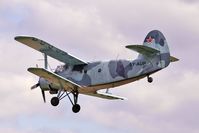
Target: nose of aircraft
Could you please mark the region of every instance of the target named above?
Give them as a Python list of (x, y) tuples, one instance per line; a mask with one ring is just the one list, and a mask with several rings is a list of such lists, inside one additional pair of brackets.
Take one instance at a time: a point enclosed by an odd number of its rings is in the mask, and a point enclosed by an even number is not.
[(33, 85), (31, 88), (31, 90), (35, 89), (40, 86), (43, 99), (44, 103), (46, 102), (45, 95), (45, 91), (43, 90), (42, 89), (40, 85), (41, 82), (40, 81), (41, 78), (40, 78), (37, 84)]

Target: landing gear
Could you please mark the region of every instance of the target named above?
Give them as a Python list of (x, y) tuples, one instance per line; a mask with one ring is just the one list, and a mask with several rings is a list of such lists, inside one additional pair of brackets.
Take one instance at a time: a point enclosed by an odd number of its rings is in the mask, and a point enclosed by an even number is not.
[(74, 113), (78, 113), (79, 112), (81, 108), (79, 104), (77, 104), (78, 100), (78, 94), (80, 94), (76, 91), (72, 92), (72, 93), (74, 97), (74, 101), (73, 103), (71, 99), (68, 94), (68, 97), (69, 99), (72, 105), (73, 105), (72, 110)]
[[(64, 98), (64, 97), (68, 96), (69, 99), (72, 105), (72, 110), (74, 113), (78, 113), (79, 112), (81, 108), (79, 104), (77, 104), (78, 100), (78, 93), (79, 95), (78, 91), (76, 91), (68, 92), (63, 90), (59, 90), (57, 97), (53, 97), (51, 100), (51, 102), (52, 106), (56, 106), (60, 103), (58, 102)], [(74, 98), (72, 102), (72, 100), (69, 95), (70, 94), (72, 93)]]
[(81, 108), (79, 104), (75, 104), (74, 106), (73, 104), (72, 110), (74, 113), (78, 113), (79, 112)]
[(59, 98), (57, 97), (53, 97), (51, 100), (51, 105), (56, 106), (59, 104)]
[(147, 80), (150, 84), (151, 83), (153, 82), (153, 78), (148, 76), (147, 75)]

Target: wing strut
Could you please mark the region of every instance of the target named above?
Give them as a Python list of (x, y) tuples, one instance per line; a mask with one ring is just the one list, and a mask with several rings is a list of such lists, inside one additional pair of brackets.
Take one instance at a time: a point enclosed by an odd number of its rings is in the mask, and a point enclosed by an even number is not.
[(44, 65), (45, 69), (48, 69), (48, 62), (47, 55), (48, 54), (44, 53)]

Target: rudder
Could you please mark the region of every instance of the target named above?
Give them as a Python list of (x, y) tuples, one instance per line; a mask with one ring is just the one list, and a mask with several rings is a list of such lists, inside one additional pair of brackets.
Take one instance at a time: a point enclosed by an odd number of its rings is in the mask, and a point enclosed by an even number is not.
[[(143, 44), (143, 45), (157, 50), (160, 51), (160, 52), (156, 54), (156, 58), (158, 55), (158, 59), (159, 57), (161, 67), (163, 68), (168, 66), (170, 62), (170, 53), (168, 45), (166, 40), (164, 36), (161, 32), (157, 30), (152, 30), (154, 31), (149, 32), (145, 38)], [(141, 54), (140, 53), (139, 57), (143, 58), (143, 55)], [(144, 58), (146, 58), (145, 56)]]

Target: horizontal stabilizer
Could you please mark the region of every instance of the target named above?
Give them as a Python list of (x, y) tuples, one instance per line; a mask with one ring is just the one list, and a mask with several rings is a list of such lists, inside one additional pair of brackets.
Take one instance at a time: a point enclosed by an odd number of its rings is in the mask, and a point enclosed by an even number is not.
[(53, 73), (45, 69), (41, 68), (28, 68), (28, 71), (34, 74), (47, 80), (50, 82), (59, 86), (63, 86), (65, 90), (69, 91), (74, 88), (81, 87), (81, 86), (67, 79), (60, 76), (55, 73)]
[(34, 37), (22, 36), (19, 36), (15, 37), (15, 40), (24, 44), (42, 53), (44, 53), (51, 57), (56, 59), (69, 65), (76, 65), (87, 64), (87, 63), (71, 55), (66, 52), (55, 47), (44, 41)]
[(133, 50), (143, 55), (148, 56), (152, 56), (160, 52), (160, 51), (150, 47), (142, 45), (127, 45), (126, 48), (129, 48), (127, 49)]
[(171, 56), (170, 57), (170, 62), (174, 62), (179, 61), (179, 59), (175, 57)]
[(114, 100), (120, 99), (121, 100), (128, 100), (126, 98), (114, 95), (107, 93), (97, 92), (95, 93), (86, 93), (86, 95), (94, 96), (97, 97), (105, 99)]

